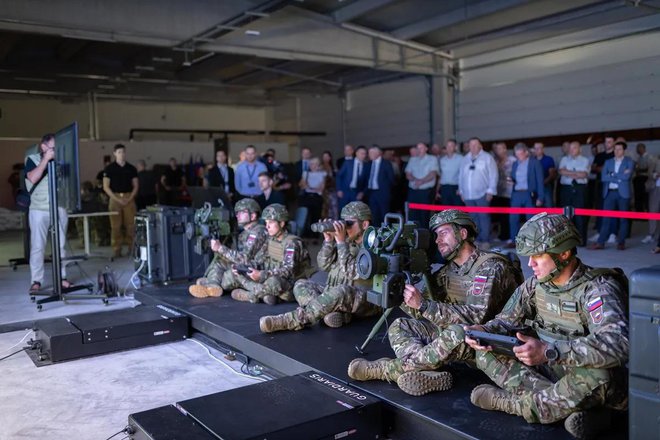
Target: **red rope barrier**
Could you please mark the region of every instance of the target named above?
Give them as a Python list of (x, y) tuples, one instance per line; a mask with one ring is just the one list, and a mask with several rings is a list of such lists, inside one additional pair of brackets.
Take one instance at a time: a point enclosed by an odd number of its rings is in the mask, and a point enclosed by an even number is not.
[[(500, 207), (484, 207), (438, 205), (414, 203), (408, 203), (409, 209), (425, 210), (432, 211), (439, 211), (447, 209), (459, 209), (465, 212), (472, 213), (507, 214), (523, 214), (534, 215), (542, 212), (546, 212), (550, 214), (563, 214), (563, 208), (524, 208), (516, 207), (512, 208)], [(652, 213), (628, 211), (597, 210), (591, 209), (575, 208), (575, 215), (616, 218), (623, 218), (641, 220), (660, 220), (660, 213)]]

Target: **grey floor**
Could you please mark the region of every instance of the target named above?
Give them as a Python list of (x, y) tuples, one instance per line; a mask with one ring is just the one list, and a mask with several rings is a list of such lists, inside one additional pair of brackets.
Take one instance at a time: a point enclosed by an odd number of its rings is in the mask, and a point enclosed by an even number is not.
[[(238, 362), (231, 363), (233, 372), (208, 356), (202, 347), (190, 341), (140, 349), (38, 368), (22, 353), (0, 362), (0, 440), (27, 439), (105, 439), (126, 426), (128, 414), (181, 400), (254, 383), (258, 380), (239, 376), (235, 370), (241, 368)], [(35, 319), (136, 306), (135, 300), (114, 298), (107, 307), (97, 300), (91, 300), (46, 304), (42, 312), (38, 312), (26, 293), (30, 282), (29, 267), (20, 265), (15, 272), (8, 267), (8, 259), (22, 256), (22, 244), (19, 232), (2, 232), (0, 236), (0, 358), (12, 352), (7, 350), (24, 336)], [(660, 256), (650, 253), (654, 246), (641, 244), (641, 240), (646, 234), (646, 224), (636, 223), (626, 251), (618, 251), (610, 244), (606, 250), (595, 251), (579, 248), (579, 255), (587, 264), (599, 267), (621, 267), (628, 275), (636, 269), (659, 264)], [(76, 283), (88, 281), (107, 265), (115, 272), (121, 287), (125, 286), (134, 267), (128, 257), (109, 263), (109, 247), (92, 250), (106, 257), (89, 259), (69, 268), (69, 279)], [(80, 242), (71, 241), (74, 253), (83, 252)], [(532, 275), (523, 258), (525, 276)]]

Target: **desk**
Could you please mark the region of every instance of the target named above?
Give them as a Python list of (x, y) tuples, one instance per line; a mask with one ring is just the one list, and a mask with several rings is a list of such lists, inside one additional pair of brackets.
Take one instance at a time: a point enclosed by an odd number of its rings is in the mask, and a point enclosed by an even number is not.
[(83, 218), (83, 242), (86, 256), (90, 256), (91, 252), (90, 251), (89, 223), (89, 217), (108, 216), (112, 215), (116, 215), (119, 213), (115, 211), (106, 211), (104, 212), (81, 213), (69, 214), (68, 217), (69, 219), (74, 218)]

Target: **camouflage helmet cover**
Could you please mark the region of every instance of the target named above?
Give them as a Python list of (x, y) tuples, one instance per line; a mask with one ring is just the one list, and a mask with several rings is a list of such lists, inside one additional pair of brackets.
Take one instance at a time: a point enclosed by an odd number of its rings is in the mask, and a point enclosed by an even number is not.
[(545, 253), (558, 254), (574, 248), (581, 243), (581, 238), (579, 233), (574, 225), (566, 216), (557, 214), (551, 215), (544, 212), (534, 216), (525, 223), (521, 228), (516, 238), (516, 250), (518, 254), (526, 256), (536, 255)]
[(289, 216), (287, 210), (285, 206), (281, 204), (272, 204), (264, 208), (262, 215), (262, 219), (267, 220), (284, 221), (288, 221)]
[(251, 198), (245, 198), (240, 200), (235, 204), (234, 209), (235, 212), (239, 212), (245, 210), (251, 213), (260, 213), (261, 209), (257, 201)]
[(470, 216), (463, 211), (455, 209), (448, 209), (435, 213), (431, 218), (429, 224), (429, 230), (434, 231), (439, 227), (445, 224), (452, 223), (469, 230), (471, 236), (476, 236), (478, 232), (478, 228)]
[(345, 220), (350, 218), (354, 218), (361, 221), (367, 220), (371, 220), (372, 218), (371, 212), (369, 207), (366, 203), (359, 201), (353, 201), (344, 206), (342, 210), (340, 215), (341, 219)]

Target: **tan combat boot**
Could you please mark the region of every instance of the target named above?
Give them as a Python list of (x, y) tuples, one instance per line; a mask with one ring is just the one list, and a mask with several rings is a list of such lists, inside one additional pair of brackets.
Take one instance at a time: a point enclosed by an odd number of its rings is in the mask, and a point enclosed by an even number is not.
[(350, 378), (362, 381), (375, 380), (396, 381), (399, 376), (403, 371), (392, 364), (397, 360), (383, 357), (375, 361), (367, 361), (366, 359), (360, 358), (355, 359), (350, 362), (348, 368), (348, 374)]
[(585, 440), (597, 438), (598, 434), (607, 430), (611, 427), (611, 411), (606, 408), (599, 408), (584, 411), (580, 411), (573, 413), (566, 418), (564, 422), (565, 429), (576, 439)]
[(216, 284), (210, 284), (206, 286), (206, 289), (208, 296), (213, 297), (218, 297), (222, 296), (223, 292), (223, 288)]
[(453, 377), (450, 372), (442, 371), (413, 371), (404, 373), (398, 377), (397, 384), (402, 391), (414, 396), (421, 396), (432, 392), (449, 390), (453, 385)]
[(234, 289), (231, 293), (231, 297), (235, 300), (245, 302), (249, 302), (256, 303), (257, 301), (256, 297), (253, 297), (247, 290), (243, 289)]
[(343, 326), (351, 322), (352, 316), (350, 313), (338, 312), (331, 312), (323, 318), (324, 323), (329, 327), (334, 328), (338, 328)]
[(471, 394), (470, 399), (473, 404), (483, 409), (502, 411), (514, 415), (523, 416), (521, 402), (519, 398), (512, 393), (495, 386), (487, 384), (483, 384), (474, 388)]
[(207, 278), (203, 277), (197, 279), (194, 285), (189, 286), (189, 293), (193, 296), (197, 298), (204, 298), (210, 296), (206, 288)]
[(293, 312), (284, 313), (285, 314), (267, 316), (261, 317), (259, 321), (260, 330), (264, 333), (270, 333), (285, 330), (299, 330), (304, 327), (294, 319)]

